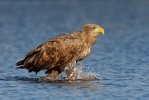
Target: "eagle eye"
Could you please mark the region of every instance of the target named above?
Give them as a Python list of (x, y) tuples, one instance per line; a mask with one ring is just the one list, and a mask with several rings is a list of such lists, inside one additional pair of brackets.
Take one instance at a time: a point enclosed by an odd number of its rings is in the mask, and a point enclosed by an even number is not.
[(96, 29), (96, 27), (93, 27), (93, 29)]

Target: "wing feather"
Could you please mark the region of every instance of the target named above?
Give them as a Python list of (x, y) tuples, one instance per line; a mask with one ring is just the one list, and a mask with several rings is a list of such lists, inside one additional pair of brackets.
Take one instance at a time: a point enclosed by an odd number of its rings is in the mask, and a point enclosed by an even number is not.
[(61, 35), (54, 39), (48, 41), (36, 48), (27, 54), (25, 59), (21, 62), (23, 63), (19, 63), (16, 65), (21, 65), (23, 69), (24, 68), (25, 68), (29, 70), (29, 72), (33, 71), (37, 72), (43, 69), (47, 69), (52, 68), (55, 66), (59, 66), (68, 62), (72, 59), (75, 58), (77, 61), (77, 57), (80, 52), (81, 52), (84, 47), (83, 43), (81, 39), (78, 35), (72, 34), (63, 34), (65, 35)]

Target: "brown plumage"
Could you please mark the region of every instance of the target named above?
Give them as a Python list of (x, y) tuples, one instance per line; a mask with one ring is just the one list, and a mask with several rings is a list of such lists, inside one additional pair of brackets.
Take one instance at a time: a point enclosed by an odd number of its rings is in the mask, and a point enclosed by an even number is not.
[(90, 50), (92, 46), (96, 41), (99, 34), (100, 33), (104, 34), (104, 30), (99, 26), (95, 24), (88, 24), (84, 26), (84, 28), (80, 31), (79, 31), (69, 34), (63, 34), (56, 37), (44, 43), (31, 51), (26, 55), (25, 59), (20, 61), (16, 64), (17, 68), (22, 68), (26, 69), (30, 72), (36, 72), (36, 73), (42, 70), (46, 69), (46, 73), (47, 73), (49, 77), (56, 77), (62, 72), (66, 69), (66, 73), (70, 79), (73, 78), (74, 75), (72, 75), (77, 61), (81, 61), (82, 60), (88, 56), (90, 52)]

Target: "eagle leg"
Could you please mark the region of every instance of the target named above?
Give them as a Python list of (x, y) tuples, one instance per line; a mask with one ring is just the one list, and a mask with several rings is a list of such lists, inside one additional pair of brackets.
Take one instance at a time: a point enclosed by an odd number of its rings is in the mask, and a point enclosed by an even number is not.
[(72, 63), (70, 63), (67, 65), (69, 66), (65, 68), (65, 71), (69, 80), (76, 80), (78, 75), (78, 73), (76, 65), (76, 61)]
[(49, 69), (45, 72), (49, 75), (47, 75), (46, 78), (51, 79), (56, 79), (61, 72), (58, 66), (51, 69)]
[(45, 73), (49, 74), (45, 77), (48, 79), (56, 79), (61, 72), (65, 71), (68, 79), (71, 80), (76, 80), (78, 75), (78, 73), (76, 65), (76, 61), (73, 61), (73, 62), (65, 64), (60, 66), (56, 66), (51, 69), (47, 69), (47, 71)]

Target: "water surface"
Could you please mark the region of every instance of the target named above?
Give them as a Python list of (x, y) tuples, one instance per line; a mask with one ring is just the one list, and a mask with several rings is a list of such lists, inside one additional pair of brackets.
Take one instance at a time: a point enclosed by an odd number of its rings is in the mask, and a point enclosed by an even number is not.
[[(0, 96), (1, 100), (37, 100), (37, 99), (41, 100), (58, 99), (63, 100), (68, 99), (101, 100), (99, 99), (108, 100), (147, 100), (149, 97), (149, 72), (149, 23), (148, 21), (149, 15), (148, 11), (149, 7), (149, 0), (138, 1), (140, 0), (111, 0), (113, 1), (97, 0), (90, 1), (84, 0), (78, 0), (66, 2), (60, 0), (56, 1), (44, 0), (46, 1), (39, 0), (33, 1), (35, 0), (29, 1), (6, 0), (4, 1), (0, 1), (0, 89)], [(96, 75), (101, 78), (97, 80), (79, 80), (75, 82), (62, 81), (54, 82), (46, 82), (38, 81), (39, 78), (46, 76), (43, 71), (39, 72), (36, 76), (34, 73), (28, 73), (27, 70), (15, 70), (15, 63), (20, 60), (31, 50), (42, 43), (57, 36), (58, 35), (64, 33), (70, 33), (81, 29), (86, 23), (93, 23), (98, 24), (105, 29), (105, 35), (100, 35), (98, 40), (92, 49), (91, 53), (85, 60), (80, 63), (84, 65), (83, 70), (84, 73), (88, 73), (94, 75)]]

